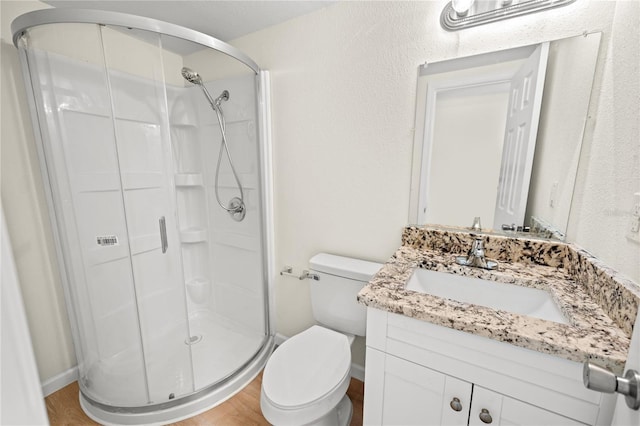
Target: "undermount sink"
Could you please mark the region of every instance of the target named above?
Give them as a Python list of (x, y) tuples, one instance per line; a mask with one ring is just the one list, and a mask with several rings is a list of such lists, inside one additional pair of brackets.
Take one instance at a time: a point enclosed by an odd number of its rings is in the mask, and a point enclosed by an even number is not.
[(407, 282), (406, 289), (439, 297), (501, 310), (563, 324), (570, 324), (549, 293), (543, 290), (515, 285), (484, 280), (479, 278), (471, 277), (416, 268)]

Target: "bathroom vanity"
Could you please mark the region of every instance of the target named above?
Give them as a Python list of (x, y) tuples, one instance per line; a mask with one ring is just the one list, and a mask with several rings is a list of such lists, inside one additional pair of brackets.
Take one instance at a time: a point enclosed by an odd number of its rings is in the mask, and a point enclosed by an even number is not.
[[(455, 256), (466, 253), (477, 235), (461, 230), (408, 227), (404, 231), (402, 245), (357, 297), (368, 307), (364, 424), (438, 425), (521, 424), (537, 425), (610, 424), (615, 404), (615, 396), (586, 389), (582, 381), (583, 362), (589, 361), (622, 375), (640, 299), (640, 287), (622, 277), (576, 246), (557, 242), (483, 234), (487, 257), (498, 261), (498, 268), (492, 271), (455, 264)], [(545, 291), (562, 314), (558, 318), (510, 309), (509, 302), (499, 308), (434, 295), (407, 284), (419, 269), (477, 278), (487, 283), (512, 285)]]

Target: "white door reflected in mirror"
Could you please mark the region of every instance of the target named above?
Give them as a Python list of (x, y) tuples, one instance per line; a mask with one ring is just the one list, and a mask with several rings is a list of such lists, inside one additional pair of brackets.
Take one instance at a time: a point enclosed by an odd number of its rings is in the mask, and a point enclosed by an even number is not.
[[(518, 217), (496, 218), (499, 179), (503, 154), (511, 81), (526, 60), (539, 45), (527, 46), (427, 64), (419, 69), (409, 220), (411, 224), (433, 224), (468, 227), (474, 217), (480, 216), (484, 225), (500, 230), (502, 223), (531, 226), (533, 216), (541, 223), (549, 224), (556, 238), (563, 238), (567, 225), (597, 59), (601, 34), (595, 33), (550, 42), (546, 67), (543, 60), (539, 63), (545, 75), (539, 120), (532, 120), (529, 134), (537, 144), (520, 176), (531, 175), (530, 184), (524, 179), (504, 180), (506, 192), (515, 200), (513, 188), (507, 186), (518, 184), (521, 192)], [(513, 162), (506, 161), (504, 173), (513, 173)], [(523, 145), (505, 144), (514, 147), (516, 155)]]

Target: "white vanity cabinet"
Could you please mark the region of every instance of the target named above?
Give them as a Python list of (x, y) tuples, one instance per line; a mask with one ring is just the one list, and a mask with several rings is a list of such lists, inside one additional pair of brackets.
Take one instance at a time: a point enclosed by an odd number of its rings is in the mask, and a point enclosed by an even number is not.
[(582, 383), (582, 364), (422, 321), (368, 307), (367, 342), (364, 408), (364, 425), (371, 425), (582, 425), (608, 425), (611, 421), (616, 397), (586, 389)]

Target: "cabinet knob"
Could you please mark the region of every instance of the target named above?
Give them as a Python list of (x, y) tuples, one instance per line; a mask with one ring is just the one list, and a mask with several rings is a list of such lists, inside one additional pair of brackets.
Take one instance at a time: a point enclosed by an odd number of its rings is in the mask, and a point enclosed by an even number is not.
[(460, 398), (454, 397), (450, 403), (450, 407), (455, 411), (458, 412), (462, 410), (462, 405), (459, 399)]
[(480, 413), (479, 416), (480, 419), (483, 423), (488, 424), (492, 423), (492, 418), (488, 410), (483, 408)]

